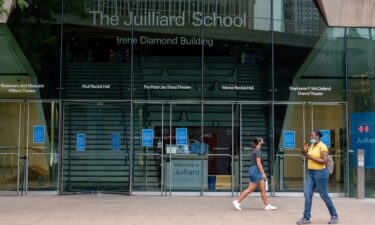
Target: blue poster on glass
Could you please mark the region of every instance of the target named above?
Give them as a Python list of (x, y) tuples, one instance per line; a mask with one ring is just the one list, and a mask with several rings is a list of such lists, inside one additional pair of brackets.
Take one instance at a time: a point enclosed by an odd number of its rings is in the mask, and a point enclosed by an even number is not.
[(295, 131), (284, 131), (284, 135), (283, 140), (284, 140), (283, 145), (284, 148), (289, 149), (295, 149)]
[(332, 147), (331, 146), (330, 134), (330, 130), (320, 130), (320, 132), (321, 132), (323, 136), (322, 136), (321, 140), (327, 147), (328, 148)]
[(365, 168), (375, 168), (375, 113), (350, 113), (351, 134), (351, 140), (352, 148), (354, 152), (352, 164), (355, 168), (357, 165), (357, 149), (363, 149), (365, 154), (364, 153), (365, 159)]
[(187, 145), (187, 128), (176, 128), (176, 145)]
[(77, 133), (76, 138), (76, 151), (78, 151), (82, 152), (86, 150), (86, 134), (81, 133)]
[(120, 149), (120, 134), (118, 133), (112, 133), (111, 136), (111, 147), (112, 145), (111, 149), (114, 151), (119, 151)]
[(33, 135), (33, 143), (36, 144), (44, 144), (45, 142), (45, 126), (34, 126)]
[(154, 134), (154, 130), (152, 129), (142, 129), (142, 147), (153, 147)]

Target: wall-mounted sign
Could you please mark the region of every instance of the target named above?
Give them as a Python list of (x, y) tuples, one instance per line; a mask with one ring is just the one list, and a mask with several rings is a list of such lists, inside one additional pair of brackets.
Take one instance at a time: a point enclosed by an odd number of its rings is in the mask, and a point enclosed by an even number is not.
[(153, 129), (142, 129), (142, 147), (153, 147), (154, 131)]
[(167, 162), (167, 166), (164, 167), (165, 172), (166, 176), (164, 176), (164, 184), (168, 189), (171, 184), (174, 189), (188, 189), (186, 188), (195, 189), (199, 189), (201, 186), (201, 180), (203, 175), (203, 185), (206, 189), (208, 185), (208, 160), (206, 159), (204, 160), (175, 160), (172, 162)]
[(86, 150), (86, 134), (82, 133), (77, 133), (76, 138), (76, 151), (82, 152)]
[(112, 133), (111, 136), (111, 149), (114, 151), (119, 151), (120, 149), (120, 134), (118, 133)]
[(211, 15), (205, 15), (201, 12), (193, 12), (189, 13), (183, 12), (178, 15), (159, 15), (164, 12), (153, 11), (140, 15), (130, 12), (128, 16), (122, 16), (114, 14), (110, 14), (110, 15), (103, 11), (95, 11), (93, 10), (88, 13), (92, 15), (92, 24), (95, 26), (130, 26), (134, 25), (138, 27), (143, 27), (141, 26), (150, 27), (184, 27), (188, 26), (199, 27), (203, 26), (206, 27), (223, 27), (227, 28), (231, 27), (238, 28), (246, 28), (251, 24), (247, 21), (249, 16), (245, 13), (235, 16), (223, 15), (215, 13)]
[(214, 39), (201, 39), (197, 37), (180, 36), (164, 37), (153, 37), (147, 36), (133, 37), (135, 38), (129, 37), (122, 37), (118, 36), (116, 39), (118, 45), (128, 45), (132, 44), (137, 45), (151, 45), (168, 46), (166, 45), (173, 46), (179, 45), (184, 46), (194, 46), (203, 44), (205, 46), (209, 47), (213, 47), (214, 43)]
[(321, 139), (322, 142), (329, 148), (331, 147), (330, 132), (330, 130), (320, 130), (320, 131), (323, 135)]
[(45, 142), (45, 126), (34, 126), (33, 133), (33, 143), (36, 144), (44, 144)]
[[(362, 165), (364, 163), (365, 168), (375, 168), (375, 113), (351, 113), (350, 117), (351, 131), (351, 142), (353, 151), (354, 151), (352, 163), (353, 167), (357, 167), (360, 160)], [(364, 157), (357, 159), (357, 152), (362, 149), (364, 150)]]
[(295, 149), (295, 131), (284, 131), (283, 136), (283, 147), (287, 149)]
[(191, 90), (192, 88), (192, 86), (191, 85), (175, 84), (144, 84), (143, 87), (146, 90)]
[(176, 128), (176, 145), (187, 145), (187, 128)]
[(255, 89), (254, 85), (221, 85), (221, 90), (228, 91), (254, 91)]
[(0, 83), (0, 90), (1, 92), (3, 88), (4, 90), (5, 88), (6, 92), (14, 94), (32, 94), (36, 93), (39, 89), (44, 89), (46, 85), (42, 84), (33, 84), (29, 83), (21, 84), (14, 84)]
[(289, 91), (294, 92), (296, 92), (298, 96), (324, 96), (331, 92), (332, 91), (332, 87), (330, 86), (290, 86), (289, 89)]

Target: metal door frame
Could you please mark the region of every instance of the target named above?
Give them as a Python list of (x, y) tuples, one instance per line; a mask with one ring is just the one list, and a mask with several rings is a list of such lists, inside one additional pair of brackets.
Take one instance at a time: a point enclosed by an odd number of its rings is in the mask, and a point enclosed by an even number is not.
[[(17, 153), (0, 153), (0, 156), (4, 156), (4, 162), (6, 156), (16, 156), (17, 158), (17, 173), (16, 190), (8, 191), (0, 191), (0, 196), (14, 195), (19, 196), (21, 191), (22, 195), (23, 195), (23, 190), (20, 190), (20, 161), (21, 141), (21, 136), (22, 128), (21, 130), (22, 115), (22, 111), (23, 101), (19, 100), (8, 100), (0, 99), (0, 104), (12, 103), (16, 104), (17, 103), (19, 104), (18, 115), (18, 135), (17, 146), (0, 146), (0, 149), (17, 149)], [(5, 166), (5, 161), (4, 164)]]
[[(260, 102), (242, 103), (236, 104), (240, 107), (239, 116), (240, 137), (239, 150), (239, 191), (241, 194), (243, 190), (242, 186), (243, 178), (243, 174), (242, 170), (243, 166), (243, 158), (246, 154), (243, 153), (246, 147), (243, 144), (243, 140), (242, 136), (243, 132), (243, 106), (265, 106), (269, 107), (269, 111), (271, 111), (272, 103), (273, 102), (265, 101), (258, 101)], [(272, 171), (274, 166), (272, 162), (274, 157), (273, 144), (274, 141), (271, 133), (267, 134), (270, 139), (269, 148), (270, 155), (267, 156), (270, 160), (270, 172)], [(270, 113), (269, 115), (270, 122), (271, 120), (272, 122), (273, 117)], [(270, 174), (270, 178), (272, 175), (274, 174)], [(270, 128), (270, 132), (271, 132), (271, 127)], [(273, 126), (273, 124), (269, 125)]]
[[(148, 157), (153, 156), (159, 156), (160, 158), (161, 163), (160, 168), (161, 168), (160, 177), (160, 188), (159, 192), (147, 191), (147, 163), (146, 161), (146, 189), (145, 191), (133, 191), (133, 177), (131, 178), (131, 182), (130, 186), (131, 190), (131, 195), (159, 195), (161, 196), (166, 195), (164, 189), (164, 156), (165, 158), (164, 151), (164, 133), (163, 131), (165, 126), (164, 125), (164, 120), (165, 114), (164, 109), (166, 104), (165, 102), (161, 102), (155, 101), (151, 102), (145, 101), (146, 102), (140, 101), (136, 101), (132, 103), (133, 107), (134, 110), (134, 106), (141, 105), (152, 105), (161, 106), (161, 141), (162, 143), (161, 148), (161, 152), (160, 154), (156, 153), (136, 153), (134, 152), (134, 148), (132, 148), (133, 155), (141, 156), (145, 156), (147, 162), (147, 156)], [(133, 117), (132, 116), (132, 121), (134, 121), (134, 113), (135, 113), (132, 109), (132, 113)], [(132, 127), (132, 134), (131, 139), (133, 140), (133, 132), (134, 127)], [(133, 161), (132, 165), (134, 165), (134, 158), (133, 156)], [(129, 168), (133, 171), (134, 168)], [(133, 175), (134, 176), (134, 173), (132, 173)]]
[[(23, 196), (30, 195), (57, 195), (59, 186), (59, 179), (60, 175), (58, 170), (56, 181), (56, 190), (52, 191), (29, 191), (29, 175), (28, 171), (29, 163), (29, 156), (37, 154), (37, 153), (29, 153), (30, 131), (30, 103), (55, 103), (59, 108), (60, 106), (59, 101), (54, 99), (47, 100), (31, 99), (0, 99), (0, 103), (19, 103), (18, 130), (18, 140), (17, 153), (8, 154), (0, 153), (0, 155), (16, 155), (17, 159), (17, 183), (15, 191), (1, 191), (0, 194), (9, 195)], [(26, 132), (25, 149), (25, 156), (21, 155), (21, 135)], [(48, 155), (55, 154), (57, 158), (59, 155), (59, 147), (55, 153), (38, 153), (40, 154)], [(22, 111), (26, 109), (26, 118), (23, 117)], [(21, 160), (24, 160), (23, 168), (21, 168)], [(60, 165), (59, 159), (58, 161), (58, 168)], [(21, 178), (21, 172), (23, 172), (23, 176)], [(22, 178), (22, 186), (20, 182)], [(56, 116), (59, 118), (60, 114)], [(60, 130), (59, 126), (57, 129)], [(56, 144), (59, 146), (59, 143)], [(24, 124), (24, 126), (21, 125)], [(48, 130), (45, 131), (48, 132)]]
[[(313, 112), (314, 114), (313, 107), (316, 106), (342, 106), (347, 107), (347, 102), (321, 102), (301, 101), (291, 102), (285, 101), (282, 101), (278, 102), (274, 102), (273, 104), (274, 106), (281, 105), (289, 106), (290, 105), (301, 105), (303, 109), (303, 143), (307, 142), (306, 141), (306, 138), (307, 132), (311, 132), (307, 130), (306, 125), (311, 122), (311, 129), (314, 129)], [(289, 194), (284, 194), (289, 192), (286, 192), (280, 191), (276, 192), (276, 185), (274, 181), (271, 187), (272, 187), (272, 195), (275, 196), (300, 196), (303, 191), (303, 190), (299, 192), (292, 192)], [(303, 183), (305, 183), (306, 169), (306, 162), (304, 158), (303, 159), (304, 163), (303, 164)], [(346, 193), (343, 192), (339, 192), (341, 193), (333, 193), (333, 195), (341, 196)], [(310, 114), (310, 122), (309, 119), (308, 121), (307, 114), (310, 109), (311, 116)], [(348, 121), (348, 115), (344, 115), (345, 122), (346, 121)], [(277, 147), (275, 146), (273, 150), (275, 152)], [(347, 126), (347, 122), (345, 125), (345, 123), (342, 125)], [(276, 153), (275, 155), (274, 153), (275, 157), (277, 157)], [(276, 174), (272, 174), (273, 177)], [(273, 118), (274, 120), (274, 116), (273, 114)], [(344, 184), (345, 186), (345, 182), (344, 180)], [(348, 144), (347, 142), (346, 145)]]

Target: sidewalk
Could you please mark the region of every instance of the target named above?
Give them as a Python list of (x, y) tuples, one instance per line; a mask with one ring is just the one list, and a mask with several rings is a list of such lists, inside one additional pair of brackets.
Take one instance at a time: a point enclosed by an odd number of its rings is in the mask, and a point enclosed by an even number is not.
[[(232, 205), (233, 198), (225, 197), (151, 197), (139, 196), (133, 197), (113, 195), (74, 195), (72, 196), (40, 196), (18, 197), (0, 197), (0, 225), (112, 225), (117, 224), (134, 225), (225, 225), (294, 224), (302, 215), (304, 199), (300, 197), (284, 197), (270, 198), (272, 204), (279, 207), (277, 211), (264, 211), (260, 197), (251, 197), (244, 200), (241, 212), (235, 211)], [(333, 198), (340, 217), (340, 224), (359, 224), (366, 225), (375, 224), (375, 200), (359, 200), (347, 198)], [(314, 198), (311, 224), (327, 224), (330, 215), (321, 199)]]

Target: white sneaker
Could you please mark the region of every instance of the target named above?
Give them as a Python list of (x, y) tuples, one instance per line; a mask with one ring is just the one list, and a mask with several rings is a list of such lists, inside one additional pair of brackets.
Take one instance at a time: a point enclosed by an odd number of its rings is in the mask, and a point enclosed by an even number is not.
[(233, 204), (236, 210), (241, 211), (242, 210), (240, 206), (240, 204), (236, 199), (235, 201), (234, 199)]
[(275, 210), (278, 208), (274, 206), (270, 205), (272, 204), (267, 204), (269, 205), (265, 206), (265, 209), (266, 211)]

